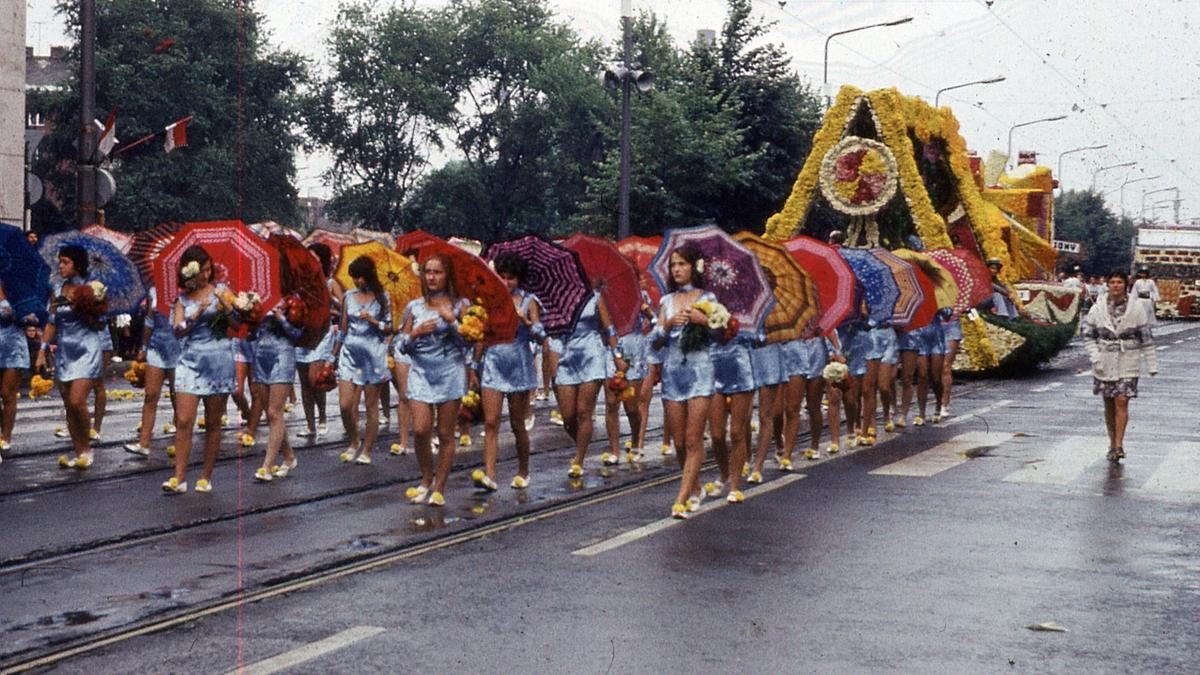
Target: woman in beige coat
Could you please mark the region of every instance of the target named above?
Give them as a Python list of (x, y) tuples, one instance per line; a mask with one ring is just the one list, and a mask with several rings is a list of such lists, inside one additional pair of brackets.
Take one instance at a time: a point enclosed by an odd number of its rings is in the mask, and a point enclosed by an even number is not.
[(1152, 318), (1146, 310), (1146, 304), (1130, 299), (1128, 292), (1128, 277), (1122, 272), (1112, 272), (1106, 278), (1107, 293), (1092, 306), (1083, 322), (1082, 335), (1092, 364), (1094, 393), (1103, 397), (1106, 425), (1109, 437), (1108, 461), (1118, 462), (1125, 457), (1123, 442), (1128, 419), (1128, 400), (1137, 397), (1139, 376), (1143, 359), (1151, 376), (1158, 373), (1157, 355), (1151, 331)]

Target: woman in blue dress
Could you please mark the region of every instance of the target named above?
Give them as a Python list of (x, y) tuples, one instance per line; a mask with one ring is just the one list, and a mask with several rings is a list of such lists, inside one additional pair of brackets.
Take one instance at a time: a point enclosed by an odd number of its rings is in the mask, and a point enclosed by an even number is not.
[[(459, 321), (469, 304), (467, 300), (458, 297), (452, 282), (453, 271), (448, 257), (436, 254), (425, 260), (421, 271), (422, 297), (411, 301), (405, 308), (395, 348), (408, 355), (411, 361), (407, 391), (411, 411), (417, 458), (422, 475), (420, 484), (406, 490), (406, 497), (413, 503), (425, 502), (433, 506), (443, 506), (445, 485), (453, 465), (455, 453), (454, 432), (461, 400), (467, 391), (467, 372), (464, 341), (459, 332)], [(435, 475), (432, 454), (432, 436), (436, 425), (440, 448)]]
[(750, 414), (757, 386), (754, 376), (752, 354), (755, 337), (747, 332), (740, 332), (727, 342), (714, 342), (710, 348), (714, 374), (714, 394), (710, 406), (709, 426), (713, 448), (720, 471), (719, 479), (704, 485), (704, 496), (718, 497), (727, 485), (729, 490), (728, 503), (741, 503), (744, 497), (738, 485), (749, 454)]
[(301, 387), (301, 400), (306, 423), (306, 428), (297, 434), (302, 437), (313, 437), (325, 434), (327, 430), (326, 401), (326, 392), (317, 390), (313, 385), (313, 377), (333, 360), (333, 345), (335, 341), (341, 316), (340, 307), (341, 291), (340, 286), (330, 278), (332, 273), (332, 252), (328, 245), (317, 242), (307, 246), (320, 261), (323, 276), (331, 294), (331, 319), (330, 326), (319, 344), (311, 350), (300, 347), (295, 348), (297, 370)]
[[(582, 478), (583, 464), (592, 438), (596, 405), (600, 389), (609, 372), (608, 367), (611, 358), (616, 371), (625, 371), (628, 364), (622, 359), (618, 350), (618, 341), (606, 303), (597, 290), (585, 304), (570, 334), (562, 343), (555, 370), (555, 393), (565, 429), (575, 443), (576, 450), (568, 471), (569, 478)], [(619, 464), (619, 457), (604, 452), (601, 461), (607, 465)]]
[(89, 444), (90, 425), (87, 398), (97, 379), (102, 378), (102, 331), (105, 323), (80, 316), (73, 307), (74, 296), (86, 282), (88, 271), (88, 258), (85, 250), (77, 246), (64, 246), (59, 250), (58, 265), (62, 282), (56, 286), (49, 320), (36, 362), (38, 370), (45, 365), (48, 345), (57, 342), (55, 375), (66, 410), (68, 432), (74, 448), (74, 457), (60, 456), (59, 465), (65, 468), (85, 469), (91, 466), (93, 457)]
[(953, 384), (953, 363), (957, 355), (962, 338), (961, 317), (945, 320), (942, 326), (944, 348), (943, 365), (940, 375), (942, 387), (940, 396), (937, 402), (939, 409), (938, 415), (942, 420), (950, 416), (949, 405), (951, 397), (951, 391)]
[[(157, 292), (155, 287), (149, 287), (146, 304), (147, 308), (143, 332), (143, 348), (137, 356), (137, 360), (146, 364), (144, 379), (145, 393), (138, 441), (124, 444), (125, 451), (147, 458), (150, 453), (150, 441), (155, 427), (157, 410), (164, 382), (168, 384), (173, 409), (178, 404), (175, 395), (175, 371), (180, 355), (180, 345), (174, 334), (170, 319), (156, 309)], [(175, 427), (172, 422), (164, 427), (164, 433), (174, 433)]]
[(626, 446), (630, 449), (626, 454), (627, 462), (631, 464), (644, 458), (643, 445), (645, 423), (639, 395), (647, 370), (646, 356), (649, 331), (653, 328), (655, 321), (650, 299), (647, 293), (642, 289), (640, 309), (631, 332), (618, 338), (618, 350), (627, 364), (627, 369), (623, 374), (625, 380), (635, 393), (631, 398), (622, 398), (624, 394), (605, 386), (605, 421), (609, 450), (600, 457), (603, 464), (620, 457), (620, 413), (623, 408), (630, 426), (631, 439)]
[[(789, 378), (789, 369), (784, 365), (783, 350), (784, 343), (767, 343), (761, 337), (751, 349), (751, 361), (753, 374), (757, 388), (759, 429), (753, 461), (753, 470), (748, 474), (752, 477), (756, 471), (760, 479), (762, 469), (774, 435), (779, 434), (782, 440), (783, 428), (782, 420), (785, 386)], [(735, 481), (731, 484), (731, 490), (735, 489)], [(741, 469), (738, 473), (740, 481)]]
[(713, 294), (702, 290), (702, 258), (698, 249), (686, 244), (671, 253), (669, 260), (669, 292), (660, 302), (658, 326), (654, 334), (654, 345), (666, 347), (661, 371), (662, 383), (662, 397), (666, 410), (666, 426), (674, 441), (684, 469), (679, 490), (671, 511), (672, 517), (684, 519), (689, 511), (698, 508), (700, 491), (699, 476), (705, 453), (703, 436), (714, 390), (714, 369), (708, 346), (690, 348), (684, 341), (685, 329), (692, 323), (707, 331), (708, 319), (705, 313), (694, 307), (700, 301), (717, 302)]
[[(166, 494), (182, 494), (188, 489), (186, 477), (199, 405), (202, 401), (207, 420), (220, 420), (229, 394), (235, 389), (234, 346), (228, 330), (237, 319), (233, 304), (233, 294), (225, 286), (212, 284), (213, 262), (202, 246), (192, 246), (185, 250), (180, 260), (179, 281), (181, 291), (172, 308), (172, 324), (180, 345), (180, 357), (176, 367), (176, 395), (175, 474), (161, 485)], [(202, 470), (195, 486), (197, 492), (207, 493), (212, 491), (212, 475), (220, 448), (222, 424), (213, 422), (205, 427)]]
[(528, 271), (525, 260), (515, 253), (505, 253), (495, 259), (494, 268), (510, 291), (519, 322), (517, 334), (512, 342), (486, 347), (476, 344), (471, 365), (480, 372), (481, 398), (484, 421), (484, 469), (473, 473), (475, 485), (492, 492), (498, 488), (495, 481), (500, 419), (503, 403), (507, 398), (510, 426), (514, 436), (518, 462), (517, 473), (510, 484), (513, 489), (523, 489), (529, 486), (529, 431), (526, 422), (530, 412), (531, 396), (538, 383), (531, 344), (545, 342), (545, 332), (540, 318), (542, 309), (538, 298), (520, 287)]
[(23, 327), (32, 319), (36, 321), (36, 316), (17, 317), (1, 283), (0, 286), (0, 451), (10, 450), (12, 434), (17, 410), (18, 391), (22, 377), (22, 371), (30, 369), (29, 350)]
[[(253, 396), (255, 400), (264, 402), (268, 424), (268, 440), (262, 466), (255, 471), (254, 479), (260, 482), (269, 482), (274, 478), (284, 478), (297, 467), (297, 459), (288, 439), (285, 424), (284, 407), (296, 375), (295, 341), (302, 334), (302, 328), (293, 325), (287, 320), (281, 303), (250, 331), (249, 339), (253, 346), (252, 378)], [(281, 452), (283, 456), (283, 462), (277, 465), (275, 461)]]
[[(343, 298), (340, 327), (334, 343), (334, 357), (338, 364), (339, 403), (344, 430), (349, 441), (347, 449), (338, 456), (343, 461), (366, 465), (372, 462), (370, 455), (378, 434), (380, 388), (390, 379), (387, 364), (387, 337), (392, 331), (391, 303), (379, 280), (374, 263), (369, 257), (361, 256), (350, 263), (348, 271), (356, 287), (346, 292)], [(360, 397), (365, 398), (366, 426), (361, 438), (358, 426), (358, 404)]]

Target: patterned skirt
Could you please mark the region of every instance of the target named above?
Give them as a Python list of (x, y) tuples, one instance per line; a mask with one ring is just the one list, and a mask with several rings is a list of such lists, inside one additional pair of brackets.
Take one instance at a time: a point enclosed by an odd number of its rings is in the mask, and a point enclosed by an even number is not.
[(1093, 394), (1102, 396), (1104, 398), (1114, 398), (1119, 396), (1123, 396), (1129, 398), (1136, 398), (1138, 394), (1138, 377), (1124, 378), (1113, 381), (1103, 381), (1093, 378)]

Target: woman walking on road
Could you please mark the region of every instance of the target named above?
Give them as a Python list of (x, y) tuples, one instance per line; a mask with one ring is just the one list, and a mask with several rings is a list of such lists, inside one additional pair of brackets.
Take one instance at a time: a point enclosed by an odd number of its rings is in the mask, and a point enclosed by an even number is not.
[[(254, 479), (260, 482), (269, 482), (274, 478), (283, 478), (296, 468), (298, 463), (287, 436), (284, 407), (296, 375), (295, 340), (300, 337), (303, 329), (288, 322), (281, 303), (256, 326), (252, 328), (250, 338), (253, 345), (253, 372), (252, 385), (255, 399), (263, 402), (268, 420), (268, 440), (262, 466), (255, 471)], [(278, 465), (274, 463), (281, 452), (284, 461)]]
[[(379, 403), (380, 388), (387, 383), (389, 376), (387, 365), (387, 338), (392, 329), (390, 301), (379, 280), (374, 263), (369, 257), (361, 256), (350, 263), (348, 271), (356, 286), (343, 296), (341, 323), (334, 345), (334, 358), (337, 362), (340, 410), (348, 445), (339, 457), (341, 461), (367, 465), (372, 464), (371, 453), (378, 433), (380, 408)], [(365, 433), (361, 439), (358, 426), (358, 404), (360, 397), (365, 398), (366, 418)]]
[(333, 345), (338, 334), (341, 313), (340, 306), (341, 291), (339, 285), (330, 279), (333, 269), (331, 249), (324, 243), (309, 244), (308, 248), (318, 259), (331, 296), (331, 324), (319, 344), (311, 350), (296, 346), (295, 356), (301, 389), (301, 400), (307, 428), (299, 432), (299, 436), (308, 438), (324, 435), (327, 431), (326, 406), (326, 391), (318, 390), (313, 384), (313, 378), (322, 370), (325, 364), (333, 362)]
[(12, 306), (7, 297), (2, 284), (0, 284), (0, 407), (0, 451), (10, 450), (12, 434), (17, 410), (18, 389), (21, 383), (22, 371), (30, 368), (30, 356), (23, 325), (27, 322), (28, 317), (16, 317)]
[[(156, 309), (157, 293), (155, 287), (149, 287), (148, 292), (143, 347), (137, 356), (137, 360), (146, 364), (144, 380), (145, 392), (138, 440), (124, 445), (125, 451), (147, 458), (151, 452), (149, 446), (156, 422), (157, 410), (164, 382), (168, 383), (173, 410), (177, 405), (175, 394), (175, 372), (180, 356), (180, 345), (174, 333), (170, 319)], [(174, 418), (172, 422), (165, 425), (164, 432), (173, 434), (175, 430)]]
[(1157, 353), (1151, 331), (1152, 318), (1148, 311), (1146, 303), (1131, 299), (1128, 293), (1128, 278), (1123, 272), (1115, 271), (1106, 276), (1108, 295), (1095, 303), (1085, 318), (1082, 334), (1092, 365), (1094, 394), (1102, 396), (1104, 403), (1104, 416), (1109, 439), (1107, 458), (1110, 462), (1118, 462), (1126, 456), (1123, 446), (1128, 419), (1128, 400), (1137, 397), (1140, 372), (1144, 360), (1151, 377), (1158, 373)]
[[(583, 308), (571, 334), (562, 342), (554, 377), (556, 399), (563, 418), (563, 426), (574, 442), (576, 450), (568, 471), (569, 479), (583, 477), (583, 465), (593, 434), (595, 412), (599, 391), (608, 373), (608, 362), (610, 357), (617, 371), (626, 371), (628, 367), (618, 349), (618, 340), (605, 302), (599, 292), (594, 292)], [(621, 458), (604, 451), (601, 460), (604, 465), (618, 465)]]

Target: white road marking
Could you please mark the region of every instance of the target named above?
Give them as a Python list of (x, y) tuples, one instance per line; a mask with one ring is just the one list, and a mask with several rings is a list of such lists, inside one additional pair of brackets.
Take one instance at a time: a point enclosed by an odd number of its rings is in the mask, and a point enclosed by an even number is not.
[(1184, 342), (1184, 340), (1182, 339), (1177, 339), (1179, 340), (1174, 340), (1172, 344), (1180, 344)]
[(1169, 348), (1167, 347), (1169, 346), (1160, 346), (1155, 349), (1158, 351), (1163, 351)]
[(942, 424), (942, 426), (952, 426), (970, 420), (975, 417), (1007, 406), (1012, 404), (1013, 400), (1000, 400), (981, 408), (963, 413), (956, 413), (949, 421)]
[(1088, 377), (1092, 375), (1092, 371), (1090, 369), (1086, 369), (1081, 372), (1075, 374), (1074, 377)]
[(1054, 446), (1045, 458), (1030, 463), (1020, 469), (1009, 474), (1002, 479), (1006, 482), (1066, 485), (1077, 479), (1089, 466), (1098, 461), (1103, 461), (1107, 447), (1107, 439), (1103, 437), (1085, 437), (1073, 436), (1065, 439)]
[(968, 452), (980, 447), (1000, 445), (1012, 438), (1015, 434), (1004, 432), (969, 431), (917, 454), (868, 472), (873, 475), (920, 477), (929, 477), (953, 468), (969, 460)]
[[(603, 553), (677, 525), (683, 524), (683, 521), (669, 517), (648, 524), (574, 551), (572, 555), (583, 556), (593, 556)], [(790, 474), (744, 491), (746, 500), (786, 486), (805, 478), (806, 474)], [(728, 505), (723, 496), (702, 505), (698, 511), (689, 514), (689, 518), (694, 518), (702, 514)]]
[(1029, 390), (1034, 393), (1044, 393), (1058, 388), (1064, 385), (1062, 382), (1054, 382)]
[(1156, 492), (1200, 492), (1200, 443), (1178, 443), (1141, 488), (1145, 490)]
[(340, 632), (326, 638), (230, 672), (228, 675), (269, 675), (295, 666), (349, 646), (353, 644), (384, 632), (384, 628), (372, 626), (358, 626)]

